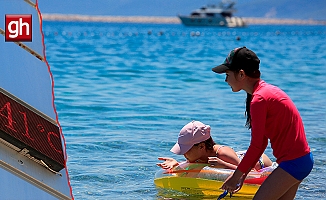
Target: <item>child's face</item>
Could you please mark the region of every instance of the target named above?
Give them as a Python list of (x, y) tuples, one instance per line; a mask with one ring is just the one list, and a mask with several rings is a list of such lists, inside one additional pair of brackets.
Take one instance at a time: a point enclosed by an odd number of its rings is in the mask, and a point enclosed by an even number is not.
[(240, 82), (237, 78), (238, 74), (234, 73), (233, 71), (227, 70), (226, 73), (225, 83), (226, 81), (230, 87), (231, 85), (231, 88), (233, 92), (237, 92), (241, 90), (241, 86)]
[(192, 146), (192, 148), (185, 153), (184, 156), (187, 160), (191, 163), (195, 162), (202, 157), (203, 152), (202, 150), (204, 149), (204, 145), (202, 142), (201, 144)]

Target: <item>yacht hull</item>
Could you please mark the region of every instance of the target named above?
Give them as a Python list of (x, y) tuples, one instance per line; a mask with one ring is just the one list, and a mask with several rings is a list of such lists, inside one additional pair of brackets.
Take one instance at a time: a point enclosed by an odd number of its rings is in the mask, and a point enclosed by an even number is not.
[(227, 22), (225, 18), (223, 17), (216, 17), (212, 18), (198, 17), (180, 16), (179, 17), (179, 18), (184, 25), (187, 26), (222, 26), (227, 26)]
[(211, 18), (209, 17), (198, 17), (182, 16), (178, 16), (181, 21), (183, 25), (188, 26), (202, 26), (225, 27), (242, 27), (246, 26), (246, 25), (242, 18), (236, 17), (221, 17), (223, 16)]

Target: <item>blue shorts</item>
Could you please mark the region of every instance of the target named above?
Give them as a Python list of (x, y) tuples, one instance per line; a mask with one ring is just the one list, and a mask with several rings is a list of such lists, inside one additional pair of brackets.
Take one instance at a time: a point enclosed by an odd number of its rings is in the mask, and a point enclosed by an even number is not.
[(303, 156), (292, 160), (280, 162), (279, 167), (286, 171), (287, 172), (295, 178), (300, 181), (302, 180), (309, 175), (313, 167), (314, 161), (312, 153), (309, 153)]

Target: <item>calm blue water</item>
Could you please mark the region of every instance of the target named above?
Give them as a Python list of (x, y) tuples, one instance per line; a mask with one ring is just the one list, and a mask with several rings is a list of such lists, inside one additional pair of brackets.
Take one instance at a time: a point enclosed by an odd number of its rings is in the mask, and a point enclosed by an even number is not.
[[(229, 51), (237, 46), (246, 46), (256, 52), (261, 60), (262, 79), (276, 85), (286, 91), (296, 104), (303, 118), (309, 143), (315, 158), (315, 166), (310, 176), (304, 180), (299, 189), (296, 199), (326, 199), (325, 191), (326, 173), (326, 157), (324, 151), (326, 143), (326, 26), (252, 26), (241, 29), (207, 28), (187, 28), (180, 25), (83, 23), (44, 22), (44, 27), (47, 58), (51, 66), (55, 81), (56, 106), (67, 144), (68, 166), (73, 192), (75, 199), (161, 199), (153, 183), (154, 174), (159, 169), (156, 165), (158, 156), (167, 156), (182, 160), (183, 156), (176, 156), (168, 151), (174, 144), (180, 129), (187, 123), (194, 119), (211, 125), (213, 137), (217, 143), (226, 144), (237, 150), (246, 150), (250, 140), (250, 134), (244, 126), (245, 122), (244, 111), (246, 94), (244, 92), (234, 93), (224, 81), (224, 75), (218, 75), (210, 71), (212, 67), (223, 62)], [(265, 151), (272, 158), (271, 149)], [(236, 40), (237, 35), (241, 40)]]

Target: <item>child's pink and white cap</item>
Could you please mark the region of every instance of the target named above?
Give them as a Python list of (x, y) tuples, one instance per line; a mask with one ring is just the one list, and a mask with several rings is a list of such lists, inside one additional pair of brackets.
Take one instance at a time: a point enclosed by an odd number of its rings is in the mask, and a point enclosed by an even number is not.
[(177, 143), (172, 147), (170, 151), (176, 154), (181, 155), (185, 154), (187, 151), (191, 149), (193, 145), (204, 141), (210, 138), (210, 126), (206, 125), (199, 121), (192, 121), (186, 125), (182, 128), (179, 134)]

